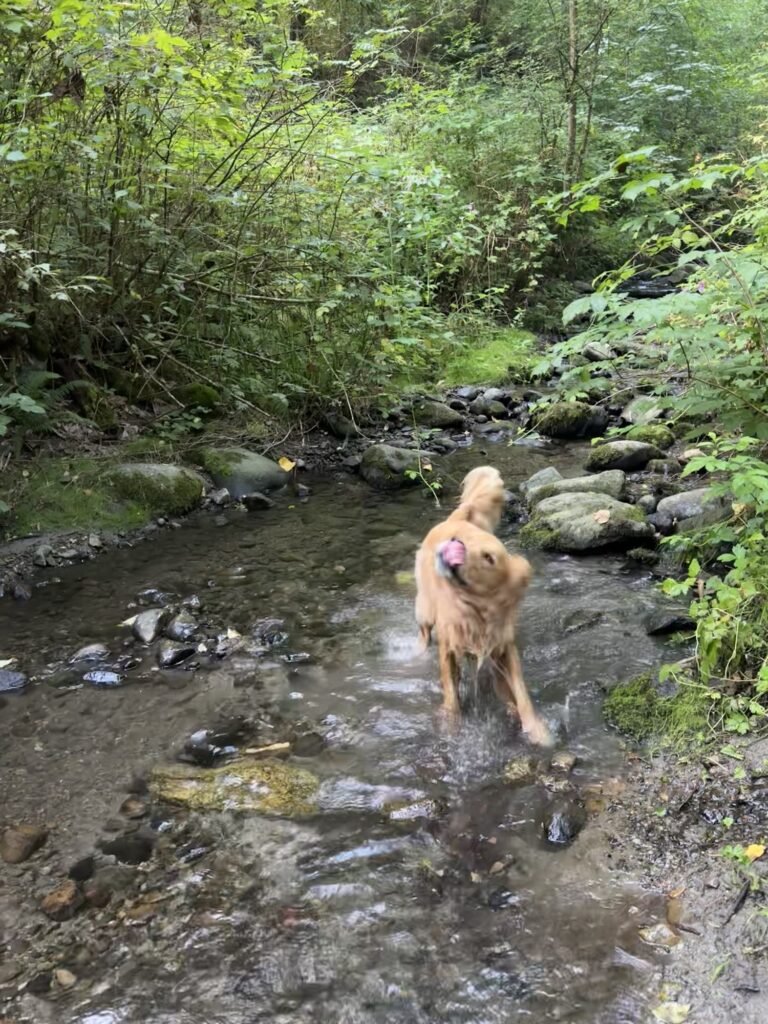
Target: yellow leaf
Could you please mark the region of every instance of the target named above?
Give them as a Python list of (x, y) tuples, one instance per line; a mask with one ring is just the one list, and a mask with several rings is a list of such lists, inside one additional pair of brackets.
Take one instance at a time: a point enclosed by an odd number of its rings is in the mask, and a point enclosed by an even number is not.
[(282, 456), (278, 461), (278, 465), (287, 473), (292, 471), (295, 467), (295, 463), (285, 456)]
[(597, 523), (602, 524), (606, 524), (610, 519), (610, 511), (606, 509), (599, 509), (593, 514), (593, 518)]
[(664, 1024), (682, 1024), (687, 1020), (690, 1010), (690, 1004), (685, 1004), (673, 1002), (666, 1002), (661, 1004), (653, 1010), (653, 1016)]
[(750, 862), (752, 862), (760, 858), (764, 855), (766, 847), (761, 844), (750, 844), (745, 851), (745, 855)]
[(742, 514), (746, 510), (747, 506), (745, 503), (737, 502), (732, 502), (732, 510), (734, 514), (738, 516)]
[(406, 586), (415, 582), (415, 577), (413, 572), (407, 571), (399, 571), (395, 573), (395, 580), (398, 585)]
[(427, 472), (432, 470), (432, 464), (427, 461), (426, 461), (422, 463), (422, 470)]

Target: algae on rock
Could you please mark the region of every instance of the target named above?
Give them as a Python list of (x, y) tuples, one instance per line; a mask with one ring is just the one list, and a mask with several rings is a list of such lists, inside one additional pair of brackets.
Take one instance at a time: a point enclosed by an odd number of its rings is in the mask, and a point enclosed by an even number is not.
[(150, 776), (150, 791), (155, 798), (198, 811), (219, 811), (234, 810), (286, 816), (292, 816), (312, 813), (317, 807), (316, 797), (319, 786), (317, 777), (305, 769), (296, 767), (279, 760), (266, 760), (255, 762), (239, 761), (216, 768), (208, 769), (178, 764), (154, 767)]
[(198, 473), (184, 467), (162, 463), (137, 463), (121, 463), (109, 470), (108, 478), (116, 494), (125, 500), (134, 501), (154, 513), (179, 514), (189, 511), (198, 504), (204, 494), (204, 482)]

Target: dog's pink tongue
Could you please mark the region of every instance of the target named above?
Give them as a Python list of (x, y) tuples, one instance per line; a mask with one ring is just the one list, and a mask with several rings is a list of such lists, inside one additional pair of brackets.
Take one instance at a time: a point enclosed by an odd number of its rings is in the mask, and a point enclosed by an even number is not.
[(465, 548), (462, 542), (457, 540), (452, 540), (445, 543), (442, 549), (441, 554), (443, 560), (446, 565), (450, 567), (457, 567), (463, 565), (465, 558)]

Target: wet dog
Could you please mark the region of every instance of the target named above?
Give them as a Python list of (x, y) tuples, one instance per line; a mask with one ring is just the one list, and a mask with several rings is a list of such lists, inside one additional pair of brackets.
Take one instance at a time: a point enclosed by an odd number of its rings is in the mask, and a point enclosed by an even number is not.
[(492, 670), (495, 690), (513, 714), (518, 715), (524, 732), (534, 744), (550, 743), (549, 729), (533, 705), (524, 681), (515, 641), (516, 614), (531, 577), (531, 567), (524, 557), (510, 554), (494, 535), (504, 504), (504, 486), (499, 472), (491, 467), (477, 467), (465, 477), (459, 506), (448, 518), (430, 531), (417, 552), (415, 573), (417, 586), (416, 615), (422, 642), (427, 648), (434, 632), (438, 647), (444, 713), (454, 720), (459, 714), (458, 686), (463, 663), (469, 658), (476, 658), (478, 669), (486, 662)]

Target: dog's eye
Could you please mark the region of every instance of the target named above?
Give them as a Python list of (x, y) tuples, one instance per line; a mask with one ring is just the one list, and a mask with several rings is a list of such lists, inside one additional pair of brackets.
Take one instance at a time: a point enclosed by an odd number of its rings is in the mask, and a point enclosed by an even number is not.
[(486, 552), (483, 553), (483, 557), (486, 562), (491, 565), (495, 565), (495, 558), (491, 553)]

